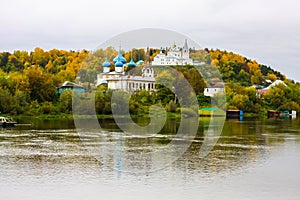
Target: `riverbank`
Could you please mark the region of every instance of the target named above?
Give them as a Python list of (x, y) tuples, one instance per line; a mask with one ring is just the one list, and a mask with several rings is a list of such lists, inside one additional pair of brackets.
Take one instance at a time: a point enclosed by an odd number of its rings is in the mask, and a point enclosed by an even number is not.
[[(67, 119), (71, 120), (75, 118), (73, 114), (67, 114), (61, 113), (63, 114), (50, 114), (30, 115), (0, 115), (3, 116), (10, 116), (14, 118), (15, 120), (30, 119), (32, 118), (37, 119), (45, 119), (49, 120), (54, 119), (52, 120), (63, 119)], [(244, 113), (243, 117), (246, 118), (251, 118), (262, 119), (267, 118), (267, 114), (248, 113)], [(111, 114), (102, 114), (100, 115), (96, 115), (97, 119), (113, 119), (117, 117), (118, 118), (124, 118), (128, 116), (122, 115), (114, 116)], [(180, 119), (181, 117), (181, 113), (177, 112), (175, 113), (171, 112), (167, 112), (167, 117), (171, 119)], [(78, 119), (84, 119), (95, 118), (95, 115), (76, 115), (77, 120)], [(141, 114), (137, 115), (131, 115), (132, 118), (147, 118), (150, 116), (147, 114)]]

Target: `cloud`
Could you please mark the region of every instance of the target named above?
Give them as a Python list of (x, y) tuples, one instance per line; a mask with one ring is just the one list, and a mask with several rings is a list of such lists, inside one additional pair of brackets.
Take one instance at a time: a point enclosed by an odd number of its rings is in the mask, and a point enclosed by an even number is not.
[(297, 70), (298, 60), (296, 55), (300, 50), (299, 38), (300, 32), (300, 15), (298, 11), (300, 3), (295, 0), (262, 1), (258, 0), (246, 0), (242, 1), (232, 0), (202, 0), (198, 1), (188, 0), (163, 0), (142, 1), (138, 0), (117, 1), (113, 0), (108, 1), (88, 0), (83, 1), (59, 0), (47, 0), (43, 1), (35, 0), (12, 0), (2, 3), (0, 9), (0, 22), (1, 26), (0, 39), (0, 51), (19, 49), (31, 50), (37, 46), (48, 49), (54, 48), (73, 49), (93, 49), (104, 41), (117, 34), (139, 28), (163, 28), (173, 30), (187, 35), (199, 43), (203, 47), (226, 49), (258, 60), (277, 69), (298, 80), (300, 79), (300, 70)]

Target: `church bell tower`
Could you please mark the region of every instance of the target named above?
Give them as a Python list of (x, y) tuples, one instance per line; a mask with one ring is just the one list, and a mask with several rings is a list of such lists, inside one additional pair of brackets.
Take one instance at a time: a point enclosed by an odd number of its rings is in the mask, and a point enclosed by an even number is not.
[(184, 48), (183, 46), (182, 53), (182, 57), (186, 59), (189, 59), (189, 50), (187, 42), (187, 39), (185, 39)]

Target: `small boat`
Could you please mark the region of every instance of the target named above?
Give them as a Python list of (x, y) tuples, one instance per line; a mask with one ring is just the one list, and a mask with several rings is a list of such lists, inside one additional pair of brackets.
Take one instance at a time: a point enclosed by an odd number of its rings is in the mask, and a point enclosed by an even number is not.
[(1, 116), (0, 119), (0, 127), (5, 127), (3, 128), (8, 127), (14, 127), (17, 122), (15, 121), (10, 117), (5, 117)]

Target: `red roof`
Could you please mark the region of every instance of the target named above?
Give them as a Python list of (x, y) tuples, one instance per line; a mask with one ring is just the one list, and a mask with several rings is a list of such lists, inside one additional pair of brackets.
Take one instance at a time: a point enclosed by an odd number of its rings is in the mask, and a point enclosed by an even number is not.
[(266, 94), (268, 91), (268, 89), (264, 88), (266, 89), (263, 89), (257, 90), (257, 93), (260, 94)]

